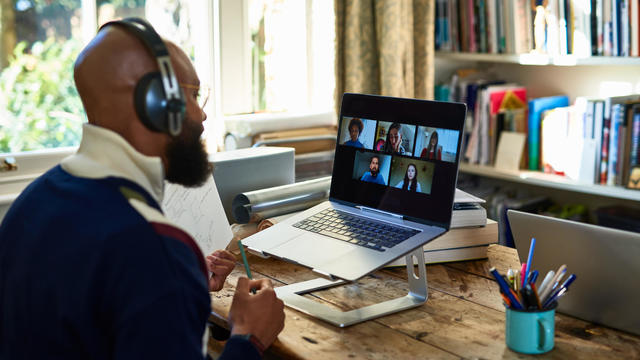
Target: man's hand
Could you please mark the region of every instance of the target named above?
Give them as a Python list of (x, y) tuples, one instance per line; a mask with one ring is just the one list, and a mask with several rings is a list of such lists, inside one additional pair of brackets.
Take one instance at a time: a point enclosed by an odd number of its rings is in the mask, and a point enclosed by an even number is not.
[[(232, 334), (253, 334), (261, 343), (266, 349), (277, 337), (277, 336), (284, 327), (284, 303), (277, 297), (269, 279), (251, 280), (242, 276), (238, 281), (236, 288), (229, 315), (229, 319), (232, 326)], [(250, 292), (251, 289), (258, 290), (254, 296)]]
[(207, 268), (212, 274), (209, 280), (209, 291), (217, 291), (221, 290), (227, 277), (235, 266), (235, 262), (236, 260), (233, 254), (225, 250), (217, 250), (206, 257)]

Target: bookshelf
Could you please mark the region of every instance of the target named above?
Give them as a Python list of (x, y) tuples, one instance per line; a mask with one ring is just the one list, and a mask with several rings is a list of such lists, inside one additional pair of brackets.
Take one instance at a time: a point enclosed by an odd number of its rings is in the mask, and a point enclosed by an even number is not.
[(493, 63), (501, 63), (538, 66), (550, 65), (561, 66), (609, 66), (613, 65), (622, 66), (640, 66), (640, 57), (625, 57), (603, 56), (580, 57), (571, 55), (564, 55), (552, 56), (544, 54), (500, 54), (478, 53), (459, 52), (437, 51), (436, 58), (445, 61), (467, 61)]
[[(617, 94), (618, 90), (640, 92), (640, 58), (597, 56), (579, 59), (573, 56), (557, 56), (518, 54), (493, 54), (437, 51), (435, 61), (436, 83), (446, 83), (458, 68), (476, 68), (492, 76), (497, 77), (526, 86), (529, 98), (534, 98), (564, 94), (568, 95), (572, 104), (578, 96), (595, 96), (604, 97)], [(613, 186), (581, 184), (561, 176), (534, 171), (505, 172), (492, 167), (461, 163), (460, 171), (463, 176), (478, 178), (480, 184), (505, 188), (519, 187), (531, 194), (546, 195), (557, 204), (584, 204), (589, 210), (589, 221), (595, 223), (596, 219), (594, 210), (601, 206), (619, 205), (638, 207), (640, 200), (640, 191)], [(538, 57), (534, 62), (533, 57)]]
[(621, 200), (640, 201), (640, 191), (615, 186), (584, 184), (574, 181), (562, 176), (535, 171), (522, 170), (520, 171), (510, 171), (500, 170), (490, 166), (484, 166), (465, 163), (460, 163), (460, 171), (467, 174), (494, 179), (503, 180), (508, 182), (535, 186), (582, 194), (592, 195), (602, 197)]
[[(458, 68), (476, 68), (493, 76), (526, 86), (528, 98), (534, 98), (564, 94), (568, 95), (572, 104), (578, 96), (599, 96), (604, 97), (622, 87), (635, 92), (640, 92), (640, 58), (616, 57), (591, 57), (578, 59), (572, 56), (561, 56), (533, 55), (539, 59), (535, 61), (527, 54), (492, 54), (437, 51), (435, 61), (436, 83), (446, 83)], [(589, 222), (596, 222), (593, 210), (601, 206), (618, 205), (637, 207), (640, 200), (640, 191), (613, 186), (581, 184), (561, 176), (535, 171), (506, 172), (487, 166), (461, 163), (460, 172), (464, 175), (478, 178), (481, 184), (506, 188), (515, 186), (525, 189), (532, 194), (547, 195), (557, 204), (583, 204), (589, 208)]]
[[(572, 105), (578, 97), (605, 98), (640, 93), (640, 20), (640, 3), (636, 1), (594, 1), (558, 0), (545, 2), (544, 9), (532, 5), (538, 3), (531, 0), (506, 1), (498, 0), (476, 1), (439, 0), (436, 4), (436, 23), (435, 84), (465, 85), (472, 83), (470, 104), (481, 105), (474, 109), (473, 124), (485, 124), (489, 115), (483, 115), (489, 100), (478, 100), (482, 84), (497, 80), (526, 87), (526, 99), (532, 99), (566, 95)], [(459, 180), (467, 185), (498, 189), (502, 193), (537, 196), (544, 195), (558, 205), (581, 204), (588, 208), (590, 221), (595, 222), (594, 210), (601, 206), (620, 205), (638, 208), (640, 201), (640, 191), (614, 186), (580, 183), (561, 176), (535, 171), (501, 171), (491, 166), (462, 163)], [(458, 69), (477, 69), (477, 73), (463, 72), (457, 82), (451, 82), (451, 77)], [(473, 145), (482, 144), (486, 147), (487, 140), (478, 140)], [(454, 96), (466, 96), (466, 91), (457, 91)], [(604, 134), (596, 135), (594, 129), (593, 140), (597, 136), (604, 140)], [(593, 147), (601, 150), (600, 142)], [(555, 146), (556, 154), (562, 146)], [(600, 152), (593, 156), (599, 160)], [(489, 142), (497, 141), (489, 136)], [(486, 162), (486, 156), (478, 161)]]

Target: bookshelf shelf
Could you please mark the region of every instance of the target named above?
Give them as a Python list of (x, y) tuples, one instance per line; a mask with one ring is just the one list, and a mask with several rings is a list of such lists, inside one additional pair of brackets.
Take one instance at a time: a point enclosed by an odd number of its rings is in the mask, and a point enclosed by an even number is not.
[(636, 201), (640, 201), (640, 191), (627, 189), (615, 186), (595, 185), (581, 183), (568, 179), (565, 177), (552, 174), (548, 174), (537, 171), (510, 171), (500, 170), (490, 166), (484, 166), (465, 163), (460, 163), (460, 170), (461, 172), (478, 176), (504, 180), (516, 183), (520, 183), (544, 187), (605, 197)]
[(436, 51), (436, 58), (444, 60), (466, 61), (470, 61), (494, 63), (504, 63), (526, 65), (534, 65), (543, 66), (547, 65), (564, 66), (600, 66), (605, 65), (640, 66), (640, 57), (622, 57), (600, 56), (584, 57), (582, 58), (570, 55), (558, 56), (552, 56), (541, 54), (496, 54), (478, 53), (458, 52)]

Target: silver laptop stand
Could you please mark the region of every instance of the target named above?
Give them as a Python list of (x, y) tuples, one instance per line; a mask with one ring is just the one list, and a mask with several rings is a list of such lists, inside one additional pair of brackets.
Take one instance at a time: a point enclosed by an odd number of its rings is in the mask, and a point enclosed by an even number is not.
[[(342, 311), (304, 297), (302, 295), (347, 283), (345, 280), (332, 281), (324, 278), (320, 278), (275, 288), (276, 294), (287, 306), (330, 323), (339, 327), (344, 327), (404, 310), (419, 306), (427, 301), (428, 294), (425, 261), (423, 249), (420, 247), (406, 255), (406, 264), (409, 287), (409, 293), (404, 296), (349, 311)], [(414, 265), (418, 264), (419, 276), (414, 275)], [(414, 257), (419, 262), (414, 264)]]

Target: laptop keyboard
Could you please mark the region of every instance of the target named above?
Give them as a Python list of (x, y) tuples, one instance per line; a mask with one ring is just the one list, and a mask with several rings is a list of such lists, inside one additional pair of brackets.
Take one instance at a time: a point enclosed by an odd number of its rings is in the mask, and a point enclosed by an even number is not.
[(412, 229), (390, 225), (342, 212), (330, 208), (296, 223), (293, 226), (297, 228), (328, 236), (340, 240), (355, 244), (382, 252), (396, 245), (420, 232), (420, 231)]

